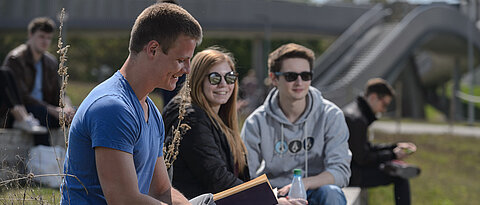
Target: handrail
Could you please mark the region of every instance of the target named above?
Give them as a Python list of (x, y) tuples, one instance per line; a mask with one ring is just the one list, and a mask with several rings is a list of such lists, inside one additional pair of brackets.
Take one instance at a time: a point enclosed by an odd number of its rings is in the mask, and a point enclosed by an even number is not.
[(315, 61), (313, 81), (312, 84), (316, 84), (320, 80), (323, 73), (327, 71), (330, 66), (336, 61), (364, 34), (375, 25), (379, 23), (386, 16), (390, 15), (391, 13), (390, 9), (384, 9), (381, 4), (377, 4), (364, 14), (356, 21), (332, 43), (322, 55)]
[(460, 91), (456, 91), (456, 96), (459, 98), (468, 102), (476, 103), (480, 103), (480, 96), (476, 96), (465, 93)]
[[(465, 26), (475, 26), (465, 16), (455, 9), (451, 7), (443, 5), (431, 5), (427, 6), (421, 6), (413, 10), (403, 18), (399, 24), (385, 37), (374, 51), (365, 58), (366, 62), (358, 65), (353, 69), (349, 69), (351, 70), (339, 80), (332, 84), (319, 88), (327, 98), (338, 98), (331, 100), (341, 107), (353, 99), (347, 99), (346, 94), (354, 90), (362, 88), (365, 82), (372, 77), (382, 77), (392, 81), (398, 77), (402, 68), (396, 66), (403, 59), (429, 34), (436, 33), (448, 33), (459, 36), (465, 36), (466, 31)], [(473, 42), (475, 46), (480, 48), (480, 33), (476, 28), (474, 35), (476, 37)], [(343, 95), (336, 95), (341, 93)]]

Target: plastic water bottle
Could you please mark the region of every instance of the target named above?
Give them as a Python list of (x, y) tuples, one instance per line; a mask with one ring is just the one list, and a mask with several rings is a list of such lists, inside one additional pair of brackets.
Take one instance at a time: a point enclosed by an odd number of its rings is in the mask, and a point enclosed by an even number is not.
[(291, 185), (291, 187), (288, 194), (288, 198), (291, 199), (302, 199), (306, 200), (307, 199), (306, 192), (302, 179), (302, 170), (300, 169), (294, 169), (293, 173), (294, 173), (293, 179)]

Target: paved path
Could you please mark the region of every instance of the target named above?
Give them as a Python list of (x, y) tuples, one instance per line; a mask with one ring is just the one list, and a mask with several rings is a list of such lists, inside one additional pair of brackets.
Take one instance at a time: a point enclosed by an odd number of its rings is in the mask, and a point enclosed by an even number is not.
[(461, 126), (457, 125), (451, 126), (447, 124), (430, 124), (418, 122), (419, 123), (411, 122), (402, 122), (398, 123), (393, 121), (377, 121), (373, 123), (372, 128), (375, 131), (390, 133), (411, 134), (425, 134), (446, 135), (450, 135), (459, 136), (480, 138), (480, 127), (468, 126)]

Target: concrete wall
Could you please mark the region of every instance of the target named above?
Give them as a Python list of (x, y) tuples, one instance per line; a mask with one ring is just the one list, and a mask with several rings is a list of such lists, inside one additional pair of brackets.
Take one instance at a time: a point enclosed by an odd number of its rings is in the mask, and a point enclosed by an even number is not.
[[(27, 172), (25, 168), (28, 161), (28, 151), (34, 144), (32, 135), (23, 132), (19, 130), (11, 129), (0, 129), (0, 181), (7, 179), (14, 178), (19, 176), (19, 174), (26, 174)], [(52, 145), (58, 145), (64, 147), (65, 144), (62, 130), (51, 130), (52, 140)]]

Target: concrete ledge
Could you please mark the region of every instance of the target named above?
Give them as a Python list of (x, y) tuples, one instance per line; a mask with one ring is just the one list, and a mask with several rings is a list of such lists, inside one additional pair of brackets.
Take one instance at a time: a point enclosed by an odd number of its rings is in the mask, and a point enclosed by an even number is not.
[[(0, 129), (0, 180), (15, 177), (19, 174), (26, 174), (26, 169), (25, 169), (28, 157), (29, 150), (33, 147), (34, 143), (33, 136), (30, 134), (14, 129)], [(59, 129), (55, 130), (50, 131), (52, 137), (51, 140), (53, 145), (59, 145), (65, 147), (63, 131)]]
[(345, 196), (347, 200), (347, 205), (366, 205), (367, 203), (367, 190), (359, 187), (346, 187), (342, 189), (345, 194)]

